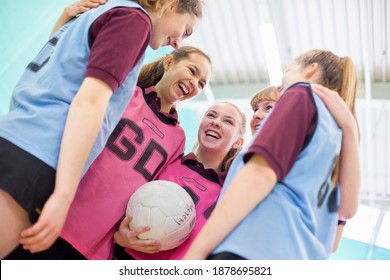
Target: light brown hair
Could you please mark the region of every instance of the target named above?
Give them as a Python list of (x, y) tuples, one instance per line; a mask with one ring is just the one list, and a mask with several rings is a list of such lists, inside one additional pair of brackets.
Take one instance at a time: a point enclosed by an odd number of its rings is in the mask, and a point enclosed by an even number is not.
[[(222, 172), (227, 172), (236, 156), (240, 153), (243, 147), (243, 145), (242, 145), (235, 148), (231, 148), (228, 152), (224, 158), (222, 162), (221, 169)], [(230, 105), (236, 109), (236, 110), (239, 114), (241, 118), (240, 123), (240, 135), (242, 138), (245, 134), (246, 130), (246, 116), (237, 106), (232, 103), (228, 102), (222, 102), (220, 103), (225, 103)]]
[[(235, 158), (241, 151), (243, 147), (243, 145), (242, 145), (235, 148), (231, 147), (231, 148), (227, 153), (222, 161), (221, 166), (221, 172), (228, 172), (229, 169), (232, 163), (232, 162)], [(239, 114), (241, 118), (239, 121), (240, 125), (239, 130), (240, 128), (240, 135), (242, 138), (245, 134), (246, 130), (246, 116), (237, 106), (230, 102), (220, 102), (213, 104), (209, 109), (218, 104), (228, 104), (234, 108)], [(192, 150), (196, 155), (199, 148), (199, 142), (196, 140)]]
[(138, 78), (137, 85), (142, 88), (147, 88), (155, 85), (160, 81), (164, 74), (164, 61), (167, 56), (172, 56), (175, 63), (176, 63), (184, 59), (188, 59), (191, 54), (198, 54), (206, 58), (211, 64), (211, 60), (208, 55), (206, 55), (203, 51), (198, 48), (190, 46), (183, 46), (174, 50), (168, 55), (148, 64), (146, 64), (142, 67)]
[(268, 101), (277, 102), (280, 96), (280, 94), (278, 88), (274, 86), (270, 86), (260, 91), (253, 95), (253, 96), (251, 99), (250, 104), (253, 110), (254, 112), (255, 110), (255, 108), (259, 102), (266, 101)]
[(198, 18), (202, 18), (203, 16), (204, 0), (132, 0), (137, 3), (144, 8), (149, 12), (159, 13), (164, 11), (169, 5), (177, 5), (177, 13), (188, 13), (194, 15)]
[[(330, 51), (314, 49), (303, 54), (293, 60), (303, 66), (307, 66), (313, 63), (317, 63), (320, 68), (320, 77), (318, 83), (328, 88), (338, 92), (340, 96), (346, 103), (348, 107), (357, 121), (355, 105), (357, 95), (358, 77), (355, 67), (351, 58), (347, 56), (345, 57), (339, 57)], [(335, 169), (332, 175), (332, 181), (335, 187), (340, 173), (340, 163), (338, 158)]]

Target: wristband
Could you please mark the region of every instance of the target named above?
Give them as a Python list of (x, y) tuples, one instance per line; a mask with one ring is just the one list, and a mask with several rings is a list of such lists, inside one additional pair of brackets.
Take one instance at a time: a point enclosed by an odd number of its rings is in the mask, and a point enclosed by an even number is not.
[(344, 225), (346, 225), (346, 221), (342, 220), (338, 220), (338, 225), (346, 226)]

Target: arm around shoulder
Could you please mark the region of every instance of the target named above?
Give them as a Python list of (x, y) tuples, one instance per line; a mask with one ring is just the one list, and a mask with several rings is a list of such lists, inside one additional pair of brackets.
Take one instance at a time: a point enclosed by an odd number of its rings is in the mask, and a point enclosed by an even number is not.
[(56, 32), (65, 24), (72, 19), (78, 15), (78, 14), (83, 13), (102, 4), (106, 4), (106, 0), (89, 0), (87, 1), (81, 0), (74, 2), (65, 7), (64, 10), (58, 19), (50, 35), (50, 38)]

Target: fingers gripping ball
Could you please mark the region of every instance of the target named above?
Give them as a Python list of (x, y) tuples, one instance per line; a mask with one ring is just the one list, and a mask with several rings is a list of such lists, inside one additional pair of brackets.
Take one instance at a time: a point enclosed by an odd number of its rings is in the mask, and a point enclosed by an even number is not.
[(196, 220), (196, 214), (194, 202), (188, 193), (179, 185), (170, 181), (160, 180), (156, 180), (147, 183), (140, 187), (130, 198), (126, 210), (126, 214), (133, 217), (129, 226), (132, 231), (140, 227), (149, 226), (150, 230), (139, 235), (138, 238), (143, 239), (155, 239), (161, 242), (161, 250), (168, 250), (176, 247), (183, 243), (189, 236), (194, 227)]

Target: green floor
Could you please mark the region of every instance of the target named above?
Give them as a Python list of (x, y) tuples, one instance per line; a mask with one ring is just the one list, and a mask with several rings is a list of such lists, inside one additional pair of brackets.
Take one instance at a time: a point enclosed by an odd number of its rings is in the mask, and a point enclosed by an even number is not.
[(390, 250), (383, 248), (374, 246), (371, 253), (370, 249), (370, 245), (366, 243), (346, 238), (343, 238), (338, 249), (335, 253), (331, 255), (330, 259), (333, 260), (390, 260)]

